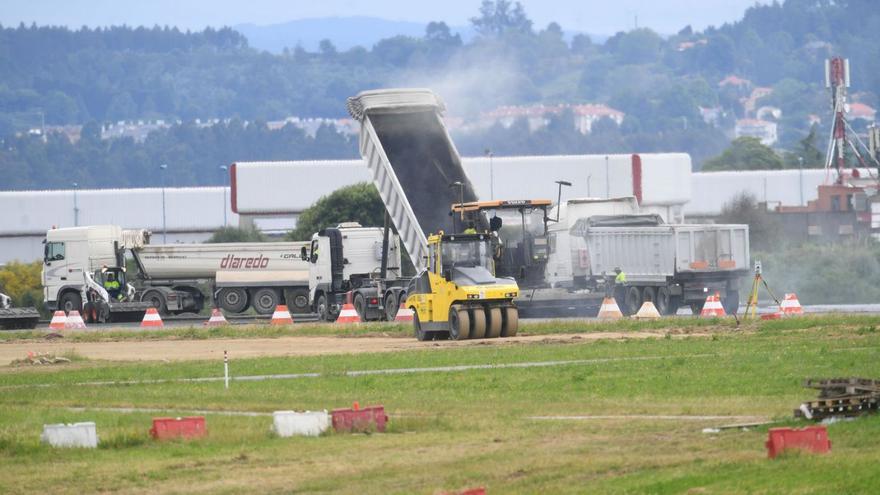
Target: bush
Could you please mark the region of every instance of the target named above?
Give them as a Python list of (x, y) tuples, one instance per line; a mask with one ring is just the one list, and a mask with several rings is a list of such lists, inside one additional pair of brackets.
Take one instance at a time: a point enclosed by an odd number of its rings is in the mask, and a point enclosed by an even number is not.
[(14, 307), (35, 307), (42, 310), (43, 297), (41, 281), (41, 273), (42, 265), (40, 261), (30, 263), (12, 262), (0, 269), (0, 291), (12, 298)]
[(253, 226), (239, 227), (227, 226), (229, 227), (223, 227), (215, 231), (209, 239), (204, 242), (208, 243), (250, 242), (267, 242), (267, 237)]

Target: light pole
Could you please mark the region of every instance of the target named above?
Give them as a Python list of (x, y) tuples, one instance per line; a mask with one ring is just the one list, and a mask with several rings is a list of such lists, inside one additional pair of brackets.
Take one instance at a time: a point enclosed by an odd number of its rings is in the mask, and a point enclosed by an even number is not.
[(166, 184), (166, 171), (169, 165), (165, 164), (161, 164), (159, 167), (162, 180), (161, 194), (162, 204), (162, 218), (163, 240), (163, 244), (167, 244), (167, 237), (166, 214), (165, 192)]
[(610, 174), (609, 161), (609, 157), (607, 154), (605, 157), (606, 186), (606, 198), (610, 198)]
[(494, 155), (490, 148), (486, 148), (484, 152), (489, 159), (490, 171), (490, 199), (494, 201), (494, 174), (493, 159)]
[(587, 197), (591, 197), (591, 179), (592, 175), (590, 174), (588, 174), (587, 181)]
[(800, 206), (804, 206), (803, 187), (803, 170), (804, 158), (800, 156), (798, 157), (799, 167), (799, 188), (800, 202)]
[(73, 195), (74, 209), (73, 207), (74, 215), (74, 226), (77, 227), (78, 225), (79, 208), (78, 207), (78, 185), (77, 181), (72, 183), (73, 191)]
[(226, 196), (226, 179), (229, 175), (225, 173), (228, 171), (228, 166), (222, 164), (219, 168), (224, 178), (221, 184), (221, 191), (223, 198), (223, 226), (226, 227), (227, 225), (227, 219)]

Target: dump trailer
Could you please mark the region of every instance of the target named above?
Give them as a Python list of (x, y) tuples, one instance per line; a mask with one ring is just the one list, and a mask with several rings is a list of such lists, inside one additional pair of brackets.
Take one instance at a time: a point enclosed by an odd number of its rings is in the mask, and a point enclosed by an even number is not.
[(309, 245), (301, 250), (301, 259), (309, 263), (309, 298), (312, 311), (318, 314), (320, 319), (327, 321), (335, 321), (348, 295), (362, 321), (393, 320), (401, 301), (406, 299), (404, 290), (410, 279), (402, 277), (400, 248), (396, 236), (391, 236), (388, 228), (364, 227), (354, 222), (347, 222), (332, 228), (324, 229), (314, 234)]
[(616, 288), (615, 296), (622, 310), (629, 314), (636, 313), (644, 301), (653, 301), (661, 314), (674, 314), (681, 305), (689, 306), (694, 313), (699, 313), (708, 295), (718, 293), (727, 312), (735, 312), (739, 303), (739, 280), (750, 273), (749, 233), (746, 225), (707, 225), (664, 224), (658, 215), (597, 215), (577, 220), (571, 230), (571, 235), (585, 240), (586, 276), (592, 286), (601, 286), (614, 276), (614, 269), (620, 267), (627, 277), (626, 285)]
[(0, 292), (0, 329), (8, 330), (23, 329), (32, 329), (36, 327), (40, 316), (38, 310), (32, 307), (22, 308), (15, 308), (12, 299), (6, 295)]
[[(476, 201), (477, 197), (461, 165), (460, 158), (439, 116), (444, 106), (432, 91), (423, 89), (367, 91), (348, 99), (348, 108), (351, 115), (361, 122), (360, 149), (386, 209), (387, 214), (419, 275), (408, 284), (406, 304), (417, 313), (414, 324), (416, 337), (422, 340), (435, 332), (445, 333), (455, 338), (481, 338), (487, 335), (483, 325), (503, 307), (512, 307), (510, 314), (517, 315), (516, 306), (510, 301), (519, 295), (516, 280), (495, 278), (493, 265), (472, 269), (472, 277), (463, 279), (456, 278), (457, 271), (451, 267), (441, 270), (438, 264), (443, 258), (438, 249), (445, 241), (451, 246), (466, 245), (478, 250), (488, 245), (488, 236), (480, 233), (480, 239), (454, 238), (454, 233), (447, 237), (442, 233), (452, 228), (448, 208), (450, 204)], [(511, 296), (495, 297), (499, 287)], [(496, 318), (493, 326), (502, 321)]]
[(287, 304), (293, 313), (309, 313), (308, 287), (309, 265), (301, 257), (301, 250), (308, 242), (243, 242), (239, 243), (219, 243), (152, 245), (145, 243), (131, 247), (131, 253), (138, 267), (136, 286), (142, 300), (150, 302), (164, 314), (201, 311), (205, 303), (205, 291), (209, 293), (220, 308), (230, 313), (241, 313), (252, 307), (257, 314), (271, 314), (279, 304)]
[[(43, 276), (46, 305), (51, 309), (83, 310), (86, 320), (104, 321), (142, 318), (146, 308), (155, 307), (164, 315), (188, 312), (199, 313), (211, 297), (226, 311), (238, 313), (253, 307), (258, 314), (271, 314), (278, 304), (287, 303), (294, 312), (308, 313), (308, 264), (301, 260), (300, 249), (308, 244), (299, 242), (150, 245), (150, 231), (141, 229), (125, 230), (117, 226), (91, 226), (64, 229), (55, 229), (48, 231)], [(135, 273), (127, 273), (126, 254), (131, 254), (137, 268)]]

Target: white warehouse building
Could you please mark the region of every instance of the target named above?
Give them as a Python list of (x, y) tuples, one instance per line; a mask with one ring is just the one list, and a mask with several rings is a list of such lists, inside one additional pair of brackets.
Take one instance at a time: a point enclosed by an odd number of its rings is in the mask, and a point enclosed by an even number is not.
[[(637, 155), (606, 155), (594, 155), (463, 158), (463, 165), (481, 199), (509, 199), (542, 198), (556, 202), (557, 180), (570, 181), (572, 186), (563, 190), (563, 199), (641, 195), (641, 207), (648, 212), (658, 213), (669, 222), (680, 222), (686, 218), (710, 218), (719, 214), (724, 204), (744, 191), (769, 204), (799, 205), (816, 198), (816, 186), (828, 180), (824, 170), (798, 170), (690, 173), (691, 163), (688, 154), (641, 154)], [(220, 187), (166, 188), (165, 193), (165, 225), (168, 242), (203, 242), (217, 228), (251, 222), (266, 233), (281, 234), (294, 228), (299, 214), (321, 197), (347, 185), (372, 180), (362, 160), (334, 161), (262, 162), (236, 163), (230, 169), (230, 188)], [(41, 258), (44, 232), (52, 227), (109, 224), (153, 230), (153, 243), (163, 243), (162, 188), (132, 189), (28, 191), (0, 191), (0, 264), (15, 260), (30, 261)]]

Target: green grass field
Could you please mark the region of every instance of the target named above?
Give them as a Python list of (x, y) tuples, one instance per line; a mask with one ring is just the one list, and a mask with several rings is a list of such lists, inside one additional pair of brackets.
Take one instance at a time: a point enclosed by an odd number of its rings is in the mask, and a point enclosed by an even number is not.
[[(237, 360), (231, 363), (232, 375), (317, 372), (317, 378), (235, 382), (225, 391), (222, 382), (184, 382), (177, 379), (222, 376), (222, 365), (216, 362), (152, 363), (110, 363), (87, 360), (50, 368), (5, 368), (0, 375), (0, 493), (182, 492), (221, 493), (439, 493), (484, 485), (490, 493), (874, 493), (880, 484), (880, 416), (828, 425), (833, 448), (828, 455), (790, 454), (768, 461), (764, 445), (767, 427), (703, 434), (702, 428), (739, 421), (724, 419), (697, 420), (649, 418), (654, 415), (756, 416), (781, 421), (780, 425), (806, 425), (790, 419), (793, 409), (816, 393), (801, 386), (806, 377), (859, 376), (880, 378), (880, 318), (827, 317), (763, 322), (740, 332), (725, 324), (704, 327), (710, 337), (432, 349), (382, 354)], [(156, 443), (147, 436), (151, 418), (194, 410), (269, 412), (282, 409), (329, 409), (348, 406), (356, 399), (361, 405), (384, 404), (392, 422), (386, 434), (330, 434), (317, 438), (280, 439), (270, 435), (271, 417), (206, 414), (210, 437), (199, 441)], [(97, 450), (56, 450), (38, 443), (43, 423), (96, 420), (101, 444)], [(583, 359), (580, 363), (554, 366), (360, 376), (343, 376), (344, 371), (482, 364), (504, 364)], [(86, 381), (171, 380), (163, 383), (83, 385)], [(613, 416), (605, 419), (537, 420), (534, 416)], [(163, 412), (122, 412), (113, 408), (156, 408)], [(574, 326), (557, 325), (559, 331), (576, 331)]]

